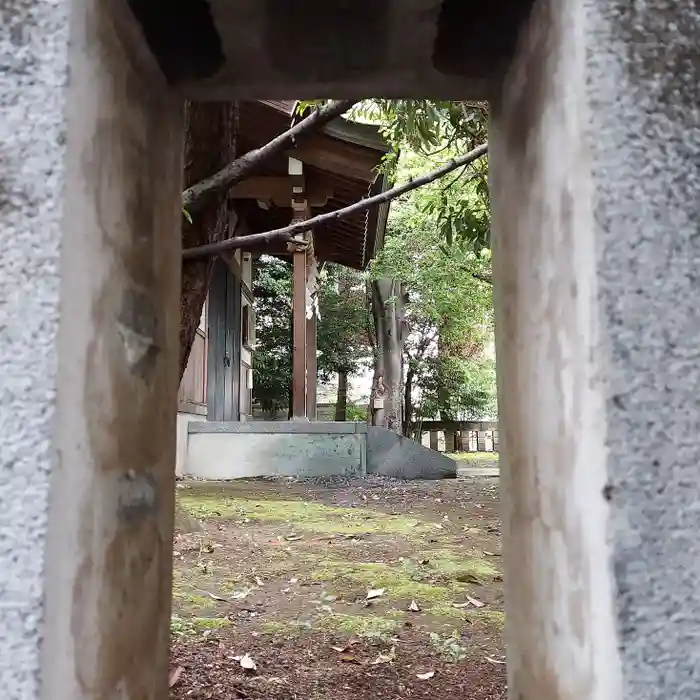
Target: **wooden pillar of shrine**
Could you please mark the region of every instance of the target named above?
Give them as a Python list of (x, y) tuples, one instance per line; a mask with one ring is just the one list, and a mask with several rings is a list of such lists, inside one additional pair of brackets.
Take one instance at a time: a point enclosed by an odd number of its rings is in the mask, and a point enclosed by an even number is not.
[[(305, 419), (307, 415), (307, 363), (308, 359), (306, 306), (308, 274), (308, 234), (301, 234), (295, 237), (295, 242), (290, 244), (292, 248), (293, 269), (292, 312), (293, 336), (292, 369), (292, 419)], [(302, 162), (293, 158), (289, 158), (289, 175), (292, 182), (292, 222), (298, 222), (309, 218), (309, 208), (306, 196)]]

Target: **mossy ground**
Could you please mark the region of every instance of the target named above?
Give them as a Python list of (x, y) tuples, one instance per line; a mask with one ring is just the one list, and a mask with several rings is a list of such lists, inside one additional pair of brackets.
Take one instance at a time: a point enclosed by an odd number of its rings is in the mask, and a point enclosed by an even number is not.
[[(183, 635), (222, 633), (237, 635), (268, 635), (285, 639), (323, 635), (342, 639), (365, 638), (396, 639), (410, 634), (428, 641), (432, 633), (445, 641), (442, 653), (454, 654), (464, 646), (491, 654), (500, 649), (503, 624), (500, 559), (491, 555), (500, 549), (493, 491), (486, 487), (475, 495), (451, 494), (449, 489), (466, 488), (461, 483), (429, 483), (397, 489), (374, 489), (367, 493), (335, 489), (285, 489), (276, 483), (251, 482), (207, 489), (200, 485), (179, 495), (180, 507), (203, 523), (203, 532), (179, 534), (176, 541), (173, 633)], [(369, 590), (382, 590), (382, 594), (367, 601)], [(485, 604), (479, 608), (467, 604), (470, 597)]]

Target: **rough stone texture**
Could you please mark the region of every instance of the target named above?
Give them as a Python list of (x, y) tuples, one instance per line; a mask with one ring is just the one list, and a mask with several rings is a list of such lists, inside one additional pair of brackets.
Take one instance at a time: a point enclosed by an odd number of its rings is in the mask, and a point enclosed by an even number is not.
[(425, 447), (408, 438), (399, 435), (385, 428), (372, 426), (368, 428), (367, 439), (367, 473), (408, 480), (419, 479), (431, 479), (454, 478), (458, 475), (456, 462), (440, 453)]
[(214, 480), (271, 476), (295, 476), (306, 477), (329, 476), (363, 476), (366, 472), (366, 434), (351, 432), (290, 431), (211, 431), (203, 432), (197, 429), (207, 424), (193, 422), (190, 427), (187, 458), (185, 464), (185, 475)]
[(65, 141), (65, 115), (69, 3), (8, 0), (0, 7), (0, 249), (0, 562), (0, 690), (4, 700), (33, 700), (39, 697), (44, 553), (47, 525), (47, 504), (52, 467), (51, 432), (55, 408), (57, 355), (55, 345), (59, 313), (59, 268)]
[(700, 402), (697, 395), (700, 384), (700, 137), (700, 13), (692, 0), (609, 0), (589, 4), (588, 71), (592, 123), (590, 144), (593, 151), (599, 249), (598, 270), (607, 354), (607, 404), (609, 493), (613, 514), (614, 566), (618, 591), (617, 607), (626, 697), (641, 700), (700, 697), (700, 607)]

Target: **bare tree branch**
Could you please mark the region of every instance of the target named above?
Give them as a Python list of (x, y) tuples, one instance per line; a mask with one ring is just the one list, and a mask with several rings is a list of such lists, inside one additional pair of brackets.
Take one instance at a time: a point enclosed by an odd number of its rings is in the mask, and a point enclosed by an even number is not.
[(491, 285), (493, 284), (492, 278), (490, 275), (486, 275), (478, 273), (471, 273), (474, 278), (481, 281)]
[(316, 226), (363, 211), (371, 207), (394, 199), (410, 191), (433, 182), (458, 168), (469, 164), (487, 153), (487, 142), (461, 156), (453, 159), (439, 168), (375, 196), (366, 198), (344, 208), (319, 215), (310, 219), (281, 228), (262, 233), (248, 235), (192, 248), (183, 251), (183, 259), (198, 258), (256, 244), (266, 244), (276, 239), (291, 240), (294, 235), (311, 229)]
[(210, 177), (203, 180), (190, 187), (182, 193), (182, 206), (190, 215), (199, 211), (210, 194), (227, 189), (249, 176), (261, 163), (291, 147), (296, 139), (318, 129), (349, 110), (357, 102), (346, 100), (331, 102), (317, 109), (311, 114), (289, 129), (261, 147), (243, 155)]

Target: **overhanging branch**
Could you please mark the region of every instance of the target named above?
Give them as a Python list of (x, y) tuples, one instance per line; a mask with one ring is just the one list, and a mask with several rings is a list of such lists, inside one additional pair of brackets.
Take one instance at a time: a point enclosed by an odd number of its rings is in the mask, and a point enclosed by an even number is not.
[(439, 168), (375, 196), (366, 198), (344, 208), (330, 212), (281, 228), (262, 233), (244, 236), (183, 250), (183, 259), (199, 258), (251, 245), (265, 244), (277, 239), (291, 240), (293, 236), (325, 223), (346, 217), (396, 198), (410, 191), (426, 185), (446, 175), (456, 169), (471, 163), (487, 153), (487, 142), (467, 153), (454, 159)]
[(346, 100), (342, 101), (333, 101), (317, 109), (307, 117), (260, 148), (250, 151), (234, 161), (210, 177), (203, 180), (190, 187), (182, 193), (182, 207), (191, 215), (199, 211), (206, 200), (211, 194), (225, 190), (249, 176), (261, 163), (291, 147), (296, 139), (318, 129), (349, 110), (357, 102)]

